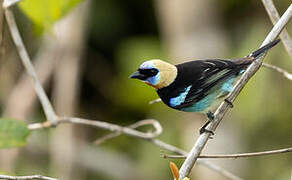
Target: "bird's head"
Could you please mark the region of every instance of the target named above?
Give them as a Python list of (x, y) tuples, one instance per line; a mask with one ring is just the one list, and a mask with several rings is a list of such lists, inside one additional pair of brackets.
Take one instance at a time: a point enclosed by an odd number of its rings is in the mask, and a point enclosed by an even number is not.
[(150, 60), (142, 63), (136, 72), (131, 75), (130, 78), (139, 79), (143, 81), (147, 84), (154, 87), (154, 88), (159, 89), (165, 87), (166, 87), (172, 83), (175, 79), (177, 75), (177, 70), (176, 66), (173, 65), (163, 61), (162, 60), (154, 59), (155, 60)]

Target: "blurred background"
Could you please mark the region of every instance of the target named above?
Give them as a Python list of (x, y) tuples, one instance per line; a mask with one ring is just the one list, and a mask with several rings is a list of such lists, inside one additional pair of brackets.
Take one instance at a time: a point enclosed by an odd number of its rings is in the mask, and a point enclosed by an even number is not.
[[(247, 0), (157, 0), (153, 1), (115, 0), (84, 0), (71, 9), (62, 19), (49, 28), (44, 28), (36, 21), (32, 22), (28, 15), (18, 7), (13, 8), (19, 29), (40, 78), (58, 114), (100, 120), (122, 125), (128, 125), (146, 118), (158, 119), (164, 129), (163, 133), (159, 138), (168, 143), (189, 151), (199, 134), (199, 129), (205, 122), (205, 116), (200, 114), (179, 112), (171, 109), (160, 103), (149, 105), (149, 101), (158, 98), (154, 90), (141, 82), (127, 78), (145, 60), (159, 58), (175, 64), (197, 59), (212, 58), (235, 58), (244, 56), (258, 48), (272, 27), (271, 23), (261, 1)], [(34, 131), (29, 138), (26, 147), (0, 150), (0, 171), (18, 175), (42, 174), (65, 180), (126, 180), (172, 179), (169, 167), (169, 160), (160, 158), (161, 149), (148, 142), (123, 135), (98, 145), (92, 143), (98, 138), (110, 132), (89, 127), (64, 124), (56, 128)], [(212, 154), (262, 151), (292, 146), (292, 113), (291, 109), (292, 95), (292, 83), (285, 79), (279, 74), (262, 67), (240, 94), (235, 103), (235, 108), (227, 114), (217, 130), (214, 139), (209, 141), (203, 152)], [(0, 51), (0, 111), (2, 116), (15, 118), (29, 123), (45, 121), (42, 109), (33, 89), (32, 83), (25, 71), (12, 41), (7, 27), (4, 22), (3, 42)], [(213, 163), (223, 167), (244, 179), (252, 179), (263, 180), (270, 179), (285, 180), (289, 179), (292, 165), (292, 154), (279, 155), (230, 160), (209, 160)], [(277, 65), (292, 72), (292, 61), (281, 43), (268, 53), (265, 62)], [(222, 180), (227, 179), (201, 165), (195, 165), (190, 179), (211, 179)], [(280, 14), (284, 12), (291, 2), (287, 0), (278, 0), (274, 2)], [(179, 167), (183, 160), (174, 160)], [(288, 32), (292, 27), (291, 23), (287, 26)]]

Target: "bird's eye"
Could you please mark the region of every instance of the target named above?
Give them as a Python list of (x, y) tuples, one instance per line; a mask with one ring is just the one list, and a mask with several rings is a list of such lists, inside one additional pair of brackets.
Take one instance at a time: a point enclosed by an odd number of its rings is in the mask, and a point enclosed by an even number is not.
[(157, 74), (158, 72), (158, 70), (156, 69), (150, 69), (150, 74), (153, 76)]
[(140, 73), (149, 77), (156, 75), (158, 72), (158, 70), (156, 69), (138, 69), (138, 70)]

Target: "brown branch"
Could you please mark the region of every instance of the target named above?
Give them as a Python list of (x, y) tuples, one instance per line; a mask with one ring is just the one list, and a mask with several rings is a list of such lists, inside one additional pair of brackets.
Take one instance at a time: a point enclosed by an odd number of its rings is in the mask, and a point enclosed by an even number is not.
[[(258, 152), (245, 153), (231, 154), (225, 154), (219, 155), (221, 154), (211, 155), (200, 155), (199, 158), (210, 158), (214, 159), (219, 158), (244, 158), (251, 157), (262, 156), (273, 155), (285, 153), (291, 153), (292, 151), (292, 147), (288, 148), (273, 150)], [(188, 156), (182, 155), (173, 155), (163, 154), (162, 156), (163, 158), (178, 159), (184, 159)]]

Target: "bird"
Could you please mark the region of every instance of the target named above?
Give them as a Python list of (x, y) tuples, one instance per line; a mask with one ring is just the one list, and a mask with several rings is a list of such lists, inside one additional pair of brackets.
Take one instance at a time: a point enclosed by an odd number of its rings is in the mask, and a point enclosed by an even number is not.
[(159, 59), (154, 59), (143, 62), (139, 67), (137, 71), (132, 74), (129, 78), (138, 79), (155, 88), (156, 91), (163, 103), (169, 107), (180, 111), (206, 113), (208, 120), (204, 126), (200, 130), (200, 134), (207, 132), (214, 134), (212, 131), (206, 129), (207, 125), (214, 119), (214, 115), (211, 111), (224, 100), (233, 107), (233, 104), (228, 99), (224, 99), (233, 89), (235, 83), (245, 71), (252, 62), (274, 46), (281, 40), (277, 39), (251, 53), (245, 57), (237, 59), (212, 59), (194, 60), (175, 65), (169, 63)]

